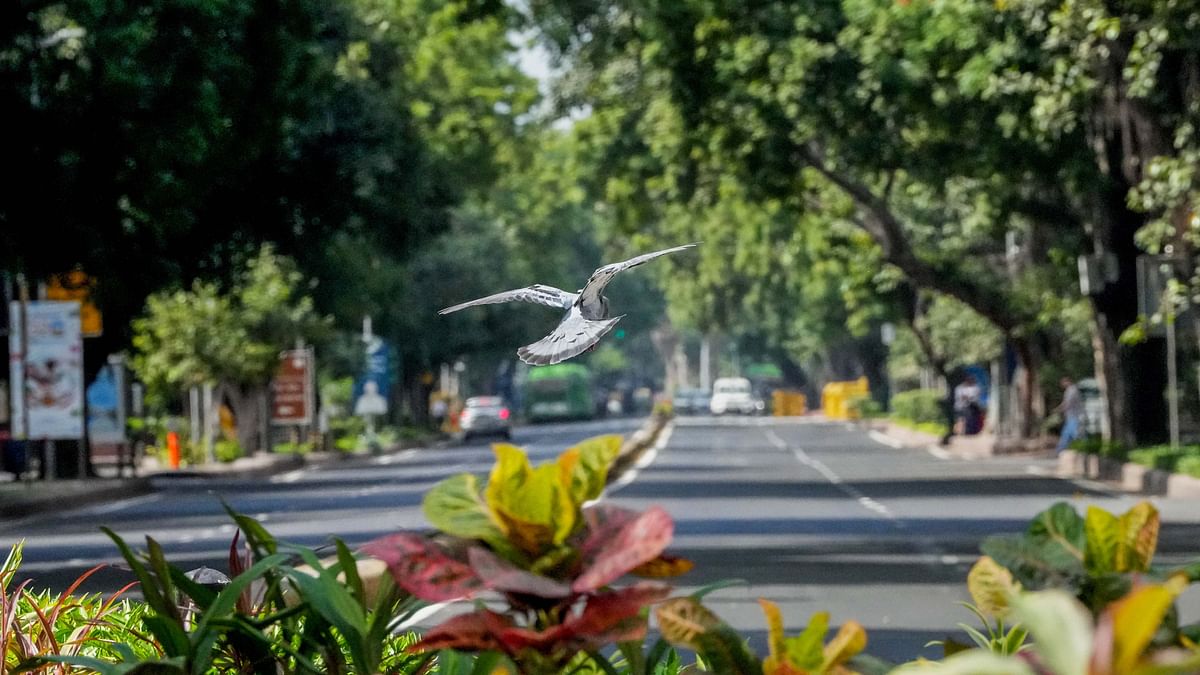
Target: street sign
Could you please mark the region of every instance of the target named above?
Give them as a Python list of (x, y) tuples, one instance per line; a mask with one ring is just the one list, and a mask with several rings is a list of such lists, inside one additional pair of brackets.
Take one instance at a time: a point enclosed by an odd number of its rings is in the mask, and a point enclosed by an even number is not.
[(305, 348), (281, 352), (278, 368), (272, 383), (273, 400), (272, 405), (272, 423), (278, 425), (308, 425), (312, 423), (314, 403), (313, 378), (313, 353)]
[(67, 301), (75, 301), (80, 303), (81, 332), (83, 337), (88, 338), (101, 336), (103, 332), (103, 324), (101, 312), (91, 299), (93, 281), (88, 275), (81, 271), (76, 270), (66, 274), (53, 276), (46, 286), (45, 293), (46, 300)]
[(82, 438), (84, 433), (83, 414), (83, 375), (80, 306), (78, 302), (28, 302), (23, 309), (18, 301), (11, 306), (12, 326), (10, 333), (10, 366), (11, 382), (24, 384), (19, 388), (14, 386), (12, 412), (14, 437), (21, 438), (56, 440)]

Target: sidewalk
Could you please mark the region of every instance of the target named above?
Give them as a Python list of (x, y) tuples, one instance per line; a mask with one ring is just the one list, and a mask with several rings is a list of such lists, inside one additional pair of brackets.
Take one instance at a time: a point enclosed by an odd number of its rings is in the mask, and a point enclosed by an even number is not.
[(922, 448), (927, 449), (930, 453), (943, 458), (978, 459), (1001, 455), (1024, 455), (1051, 456), (1037, 443), (1031, 444), (1017, 444), (1007, 443), (989, 431), (970, 436), (954, 435), (947, 445), (940, 445), (940, 437), (896, 424), (888, 420), (871, 420), (867, 424), (873, 434), (878, 434), (884, 439), (890, 440), (897, 447)]

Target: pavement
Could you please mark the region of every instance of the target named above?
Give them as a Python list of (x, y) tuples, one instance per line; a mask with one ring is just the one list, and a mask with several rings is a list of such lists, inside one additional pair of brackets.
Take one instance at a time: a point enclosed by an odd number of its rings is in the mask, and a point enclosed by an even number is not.
[[(975, 621), (957, 602), (967, 599), (965, 579), (983, 536), (1022, 531), (1032, 516), (1059, 500), (1122, 512), (1139, 500), (1097, 484), (1054, 476), (1054, 459), (998, 456), (985, 460), (935, 455), (926, 448), (897, 447), (866, 428), (811, 419), (681, 417), (621, 482), (610, 487), (605, 498), (636, 509), (661, 504), (677, 521), (671, 552), (693, 559), (696, 569), (676, 581), (683, 593), (720, 580), (741, 579), (743, 583), (711, 594), (706, 602), (761, 650), (765, 645), (765, 624), (756, 600), (763, 596), (781, 604), (789, 633), (799, 632), (814, 611), (831, 611), (834, 626), (852, 618), (868, 628), (868, 653), (898, 662), (937, 652), (925, 642), (958, 633), (957, 623)], [(335, 534), (353, 546), (395, 530), (427, 527), (419, 506), (424, 492), (439, 479), (457, 472), (485, 473), (493, 460), (485, 441), (458, 446), (411, 450), (350, 465), (308, 466), (263, 478), (195, 478), (151, 479), (155, 492), (82, 508), (67, 507), (0, 524), (0, 541), (26, 540), (24, 575), (33, 576), (35, 587), (62, 588), (96, 562), (117, 562), (114, 546), (96, 528), (107, 524), (135, 545), (147, 534), (162, 543), (169, 559), (187, 569), (205, 564), (222, 569), (234, 528), (222, 510), (221, 500), (258, 519), (278, 537), (305, 546), (322, 546)], [(1164, 517), (1157, 563), (1184, 563), (1200, 554), (1200, 501), (1152, 497)], [(641, 420), (606, 421), (516, 428), (514, 438), (539, 462), (584, 438), (601, 433), (631, 433)], [(128, 573), (111, 567), (90, 578), (85, 590), (112, 590), (128, 580)], [(1188, 590), (1180, 601), (1183, 622), (1200, 621), (1200, 591)], [(417, 626), (432, 626), (459, 608), (451, 604)]]

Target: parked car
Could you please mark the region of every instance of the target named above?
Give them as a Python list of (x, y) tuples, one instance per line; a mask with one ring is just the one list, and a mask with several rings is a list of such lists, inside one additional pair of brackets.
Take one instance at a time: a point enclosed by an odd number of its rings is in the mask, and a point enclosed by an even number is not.
[(745, 378), (736, 377), (734, 378), (718, 378), (714, 384), (713, 393), (710, 403), (710, 410), (713, 414), (720, 415), (729, 413), (754, 414), (761, 411), (761, 407), (753, 395), (750, 381)]
[(710, 410), (711, 395), (707, 390), (701, 389), (690, 388), (677, 390), (672, 400), (672, 408), (676, 414), (686, 415), (707, 414)]
[(473, 436), (492, 435), (498, 435), (507, 439), (511, 438), (511, 412), (501, 397), (495, 396), (468, 397), (460, 417), (459, 423), (461, 439), (465, 441)]

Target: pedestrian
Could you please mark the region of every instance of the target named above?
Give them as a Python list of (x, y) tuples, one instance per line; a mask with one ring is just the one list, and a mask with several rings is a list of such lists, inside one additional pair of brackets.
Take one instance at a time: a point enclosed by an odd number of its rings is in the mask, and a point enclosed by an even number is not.
[(431, 405), (431, 415), (436, 429), (441, 430), (445, 422), (448, 410), (448, 405), (444, 395), (438, 392)]
[(980, 396), (980, 389), (973, 375), (968, 374), (960, 384), (954, 389), (954, 408), (956, 415), (956, 421), (961, 425), (959, 433), (966, 435), (978, 434), (979, 428), (977, 421), (981, 415)]
[(1064, 391), (1062, 401), (1054, 411), (1062, 414), (1063, 422), (1059, 440), (1055, 452), (1060, 452), (1068, 447), (1071, 442), (1080, 437), (1081, 424), (1084, 413), (1084, 405), (1081, 393), (1070, 377), (1064, 376), (1059, 382)]

